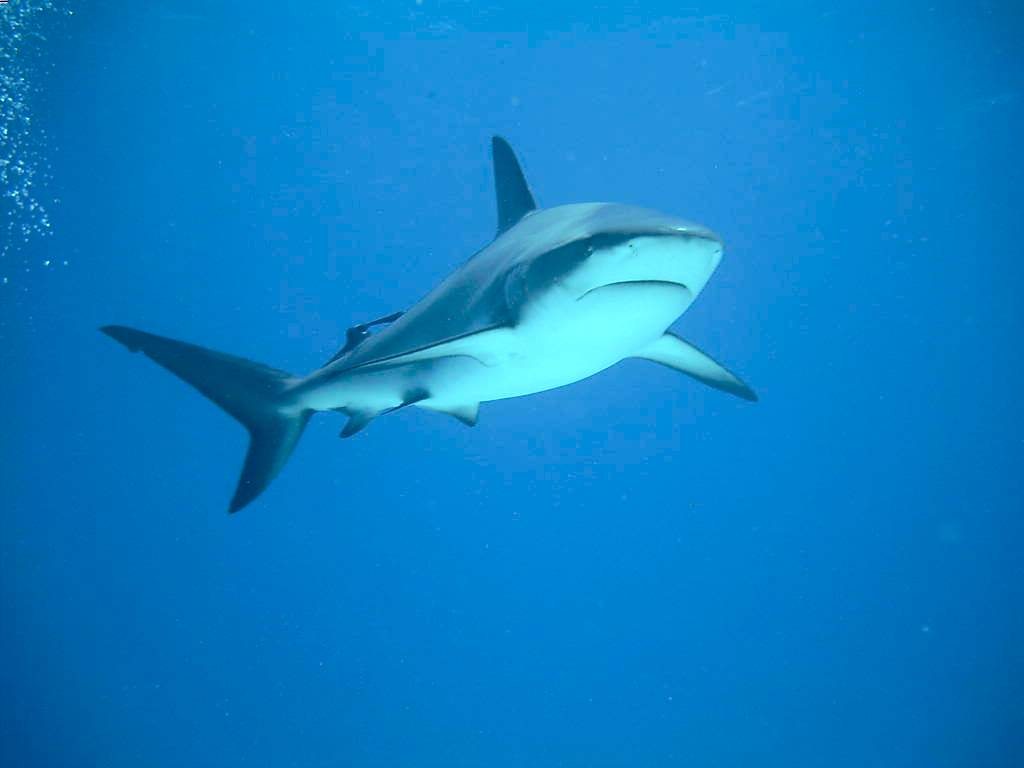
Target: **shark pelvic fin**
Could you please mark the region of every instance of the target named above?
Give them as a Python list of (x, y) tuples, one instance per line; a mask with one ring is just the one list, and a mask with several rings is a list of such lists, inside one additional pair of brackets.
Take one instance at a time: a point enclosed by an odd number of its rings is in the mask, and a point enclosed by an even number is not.
[(501, 234), (513, 226), (527, 214), (536, 209), (537, 206), (515, 154), (508, 142), (501, 137), (496, 136), (491, 139), (497, 201), (498, 223), (497, 234)]
[(465, 425), (471, 427), (476, 426), (478, 420), (480, 403), (466, 403), (455, 405), (435, 405), (425, 406), (426, 409), (452, 416)]
[(650, 360), (686, 374), (707, 385), (749, 401), (757, 401), (758, 398), (754, 391), (737, 376), (699, 349), (672, 333), (666, 332), (660, 338), (637, 353), (634, 357)]
[(472, 427), (476, 426), (479, 415), (480, 403), (472, 403), (457, 407), (447, 411), (451, 415), (467, 426)]
[(398, 408), (400, 408), (415, 404), (427, 399), (432, 395), (425, 388), (416, 388), (406, 392), (403, 397), (403, 401)]

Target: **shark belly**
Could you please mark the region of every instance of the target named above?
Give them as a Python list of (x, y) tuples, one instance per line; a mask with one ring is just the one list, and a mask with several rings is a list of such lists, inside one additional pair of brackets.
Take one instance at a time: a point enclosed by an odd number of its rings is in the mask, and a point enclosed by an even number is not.
[(629, 281), (595, 288), (580, 297), (561, 289), (530, 305), (515, 326), (493, 329), (451, 345), (446, 354), (365, 367), (318, 381), (305, 381), (294, 399), (298, 407), (323, 411), (345, 409), (381, 413), (408, 403), (412, 394), (427, 394), (414, 405), (440, 412), (469, 404), (525, 396), (572, 384), (606, 369), (653, 343), (688, 307), (693, 296), (685, 286), (667, 282)]
[[(454, 358), (446, 364), (436, 366), (424, 380), (436, 402), (482, 402), (529, 395), (578, 382), (608, 368), (653, 342), (687, 309), (692, 297), (684, 285), (638, 281), (603, 286), (579, 298), (558, 294), (530, 308), (516, 326), (483, 335), (468, 358)], [(431, 407), (431, 401), (424, 401), (422, 407)]]

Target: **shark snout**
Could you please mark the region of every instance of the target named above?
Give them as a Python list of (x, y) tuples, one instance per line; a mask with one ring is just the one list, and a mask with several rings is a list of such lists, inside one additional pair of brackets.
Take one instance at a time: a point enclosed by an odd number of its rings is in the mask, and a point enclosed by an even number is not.
[(693, 225), (687, 225), (685, 229), (681, 228), (671, 236), (660, 238), (661, 243), (660, 250), (673, 263), (675, 268), (682, 269), (689, 273), (701, 274), (706, 278), (717, 269), (723, 254), (724, 246), (721, 238), (711, 230)]
[(707, 253), (713, 261), (712, 269), (716, 268), (720, 261), (724, 248), (724, 243), (721, 237), (713, 231), (700, 225), (688, 224), (677, 228), (678, 235), (690, 244), (691, 248)]
[(661, 253), (653, 262), (669, 279), (687, 286), (695, 295), (700, 292), (720, 264), (724, 250), (722, 239), (709, 229), (690, 225), (675, 237), (662, 239)]
[(721, 245), (723, 241), (719, 235), (710, 229), (698, 224), (687, 223), (677, 225), (672, 227), (673, 233), (686, 237), (698, 238), (715, 242)]

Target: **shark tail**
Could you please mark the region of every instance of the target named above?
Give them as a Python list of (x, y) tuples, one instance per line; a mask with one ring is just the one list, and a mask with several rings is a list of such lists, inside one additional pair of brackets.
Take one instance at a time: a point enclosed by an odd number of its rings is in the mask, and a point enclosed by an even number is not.
[(308, 410), (285, 410), (286, 390), (296, 380), (291, 374), (238, 357), (122, 326), (105, 326), (100, 330), (133, 352), (141, 352), (188, 383), (240, 422), (250, 433), (250, 442), (236, 490), (229, 506), (229, 513), (237, 512), (263, 492), (284, 466), (299, 440), (312, 412)]

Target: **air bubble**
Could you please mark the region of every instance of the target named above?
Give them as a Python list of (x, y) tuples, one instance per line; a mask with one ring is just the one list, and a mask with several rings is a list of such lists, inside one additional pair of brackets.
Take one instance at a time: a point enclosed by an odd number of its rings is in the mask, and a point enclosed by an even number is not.
[(45, 131), (33, 124), (32, 103), (40, 95), (33, 62), (46, 39), (42, 32), (44, 23), (55, 15), (69, 13), (50, 0), (22, 0), (0, 7), (0, 258), (7, 258), (16, 249), (36, 238), (51, 234), (47, 207), (38, 197), (38, 190), (48, 185), (50, 169), (45, 156), (46, 138)]

